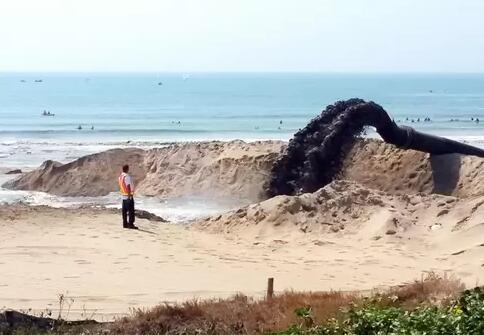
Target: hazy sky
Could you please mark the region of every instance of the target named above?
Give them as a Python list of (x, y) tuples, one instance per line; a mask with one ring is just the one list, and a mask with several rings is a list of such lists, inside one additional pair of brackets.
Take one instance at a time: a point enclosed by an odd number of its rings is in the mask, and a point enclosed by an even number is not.
[(468, 72), (484, 72), (484, 0), (203, 0), (0, 0), (0, 71), (182, 71), (296, 71), (405, 72), (409, 71)]

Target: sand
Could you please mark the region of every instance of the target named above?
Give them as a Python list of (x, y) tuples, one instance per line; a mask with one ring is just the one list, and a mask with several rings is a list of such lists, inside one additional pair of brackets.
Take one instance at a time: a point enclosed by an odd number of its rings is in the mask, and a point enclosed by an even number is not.
[[(298, 196), (279, 196), (220, 215), (201, 220), (192, 227), (202, 230), (247, 240), (264, 240), (277, 238), (279, 243), (290, 249), (294, 239), (305, 238), (309, 253), (311, 243), (322, 247), (327, 263), (324, 268), (332, 272), (348, 266), (352, 269), (347, 275), (355, 273), (360, 287), (407, 280), (421, 271), (447, 272), (456, 275), (469, 285), (484, 281), (484, 196), (462, 199), (450, 196), (417, 194), (411, 195), (395, 195), (367, 188), (351, 181), (335, 181), (315, 193)], [(375, 281), (365, 279), (370, 271)]]
[(267, 178), (271, 168), (281, 149), (283, 142), (277, 141), (254, 142), (248, 143), (241, 141), (221, 142), (184, 143), (173, 144), (162, 148), (146, 150), (138, 149), (115, 149), (82, 157), (72, 162), (66, 164), (50, 161), (46, 161), (38, 168), (6, 183), (4, 187), (11, 189), (41, 191), (63, 196), (99, 196), (118, 191), (117, 179), (122, 165), (129, 164), (135, 182), (137, 195), (176, 197), (174, 196), (192, 195), (218, 197), (222, 198), (228, 196), (255, 201), (260, 199), (263, 184)]
[(484, 195), (484, 159), (478, 157), (453, 154), (431, 156), (428, 154), (412, 150), (402, 150), (378, 140), (360, 140), (347, 155), (340, 177), (341, 178), (355, 181), (367, 187), (384, 191), (394, 194), (412, 194), (420, 192), (428, 194), (434, 193), (446, 195), (452, 195), (463, 198)]
[[(337, 233), (325, 224), (319, 224), (317, 232), (312, 223), (301, 223), (302, 213), (283, 214), (286, 221), (276, 225), (265, 223), (252, 226), (246, 221), (242, 223), (231, 217), (231, 227), (217, 231), (218, 225), (178, 225), (137, 220), (142, 231), (122, 230), (119, 216), (109, 211), (89, 209), (55, 209), (46, 207), (6, 206), (0, 207), (2, 239), (0, 243), (0, 294), (2, 307), (27, 310), (32, 308), (35, 313), (49, 308), (57, 315), (59, 293), (67, 297), (63, 315), (74, 319), (94, 316), (97, 320), (107, 320), (126, 313), (132, 308), (146, 308), (165, 301), (181, 301), (194, 298), (225, 297), (239, 292), (256, 296), (263, 296), (267, 277), (274, 277), (276, 290), (365, 290), (377, 287), (398, 285), (417, 278), (427, 270), (456, 275), (470, 286), (484, 281), (484, 225), (480, 219), (484, 213), (483, 199), (463, 204), (450, 197), (438, 197), (435, 202), (420, 202), (420, 198), (411, 198), (408, 203), (409, 211), (422, 216), (419, 222), (406, 221), (387, 206), (400, 204), (401, 198), (395, 198), (389, 203), (379, 203), (377, 195), (363, 191), (348, 215), (360, 211), (364, 218), (344, 225), (340, 216)], [(362, 209), (359, 201), (374, 197), (374, 210)], [(434, 212), (452, 210), (436, 220)], [(269, 200), (275, 204), (286, 203), (282, 197)], [(456, 219), (470, 214), (469, 218), (456, 225)], [(395, 216), (401, 219), (395, 226), (392, 221)], [(298, 206), (285, 204), (294, 211)], [(260, 207), (273, 206), (261, 202)], [(439, 226), (428, 226), (431, 221)], [(345, 201), (343, 196), (336, 202)], [(476, 208), (469, 213), (469, 207)], [(344, 183), (336, 187), (346, 187)]]
[[(48, 161), (33, 171), (24, 174), (8, 182), (4, 186), (11, 189), (44, 191), (55, 195), (72, 196), (99, 196), (118, 191), (117, 180), (120, 166), (126, 163), (130, 163), (139, 195), (168, 197), (200, 195), (214, 198), (235, 197), (247, 202), (256, 202), (264, 198), (263, 187), (268, 180), (272, 166), (285, 147), (285, 142), (269, 141), (247, 143), (242, 141), (220, 142), (207, 142), (174, 144), (163, 148), (147, 150), (135, 149), (115, 149), (83, 157), (68, 164), (64, 164)], [(409, 150), (402, 150), (378, 140), (363, 140), (357, 142), (347, 155), (337, 179), (350, 180), (355, 181), (367, 187), (397, 194), (422, 192), (428, 194), (433, 193), (466, 197), (484, 195), (484, 159), (456, 154), (451, 155), (431, 156), (425, 153)]]
[[(44, 190), (57, 194), (96, 194), (115, 190), (112, 181), (118, 172), (107, 167), (114, 154), (121, 164), (123, 155), (140, 162), (136, 172), (139, 193), (163, 195), (210, 193), (214, 197), (238, 194), (241, 198), (252, 199), (252, 203), (230, 212), (201, 219), (189, 225), (137, 220), (143, 231), (122, 230), (118, 213), (101, 209), (55, 209), (46, 207), (0, 206), (0, 227), (2, 234), (0, 246), (0, 302), (6, 307), (21, 309), (56, 309), (59, 293), (73, 298), (70, 316), (76, 318), (92, 314), (99, 320), (126, 313), (131, 308), (150, 307), (164, 301), (180, 301), (197, 297), (224, 297), (238, 292), (258, 296), (263, 295), (267, 277), (274, 277), (276, 290), (367, 290), (375, 287), (397, 285), (416, 279), (428, 271), (457, 276), (469, 287), (484, 282), (484, 182), (483, 159), (453, 155), (433, 157), (414, 151), (403, 151), (377, 141), (364, 141), (356, 144), (347, 157), (339, 178), (318, 191), (297, 196), (280, 196), (259, 202), (260, 192), (273, 162), (285, 144), (278, 142), (259, 142), (248, 144), (239, 141), (183, 144), (147, 151), (135, 149), (91, 155), (66, 165), (50, 163), (17, 179), (11, 186)], [(75, 178), (85, 177), (87, 186), (77, 184)], [(103, 169), (96, 168), (102, 162)]]

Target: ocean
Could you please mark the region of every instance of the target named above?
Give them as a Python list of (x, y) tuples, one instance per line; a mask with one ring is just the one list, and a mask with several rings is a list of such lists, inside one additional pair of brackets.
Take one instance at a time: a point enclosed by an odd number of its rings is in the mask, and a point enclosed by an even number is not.
[[(0, 170), (19, 168), (26, 170), (34, 168), (47, 159), (67, 162), (83, 155), (116, 147), (132, 146), (151, 147), (179, 141), (243, 139), (248, 140), (277, 139), (288, 140), (294, 132), (303, 127), (327, 105), (338, 100), (356, 97), (374, 101), (382, 105), (396, 121), (423, 131), (467, 142), (484, 148), (484, 74), (328, 74), (282, 73), (45, 73), (0, 73)], [(91, 199), (53, 199), (49, 196), (34, 193), (22, 194), (0, 189), (0, 202), (24, 201), (37, 204), (94, 201)], [(185, 201), (163, 199), (177, 203), (171, 209), (185, 203), (201, 209), (203, 213), (217, 210), (217, 206), (209, 204), (203, 199), (192, 199)], [(115, 204), (113, 198), (104, 199), (102, 203)], [(55, 116), (43, 116), (44, 111)], [(430, 122), (422, 121), (428, 117)]]

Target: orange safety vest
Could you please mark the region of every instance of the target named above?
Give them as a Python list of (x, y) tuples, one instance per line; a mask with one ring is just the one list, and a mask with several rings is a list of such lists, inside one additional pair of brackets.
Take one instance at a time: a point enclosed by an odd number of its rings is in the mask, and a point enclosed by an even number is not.
[(126, 174), (123, 173), (119, 176), (118, 181), (119, 185), (121, 194), (125, 196), (133, 195), (133, 189), (131, 186), (131, 195), (128, 191), (128, 190), (127, 186), (125, 182)]

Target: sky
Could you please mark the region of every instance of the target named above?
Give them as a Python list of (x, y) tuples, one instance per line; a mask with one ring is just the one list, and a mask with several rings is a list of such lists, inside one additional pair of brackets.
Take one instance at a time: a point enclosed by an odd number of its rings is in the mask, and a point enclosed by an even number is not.
[(207, 71), (234, 72), (266, 72), (279, 71), (302, 72), (484, 72), (484, 0), (151, 0), (0, 0), (0, 71), (67, 71), (86, 72), (109, 71), (165, 71), (184, 72)]

